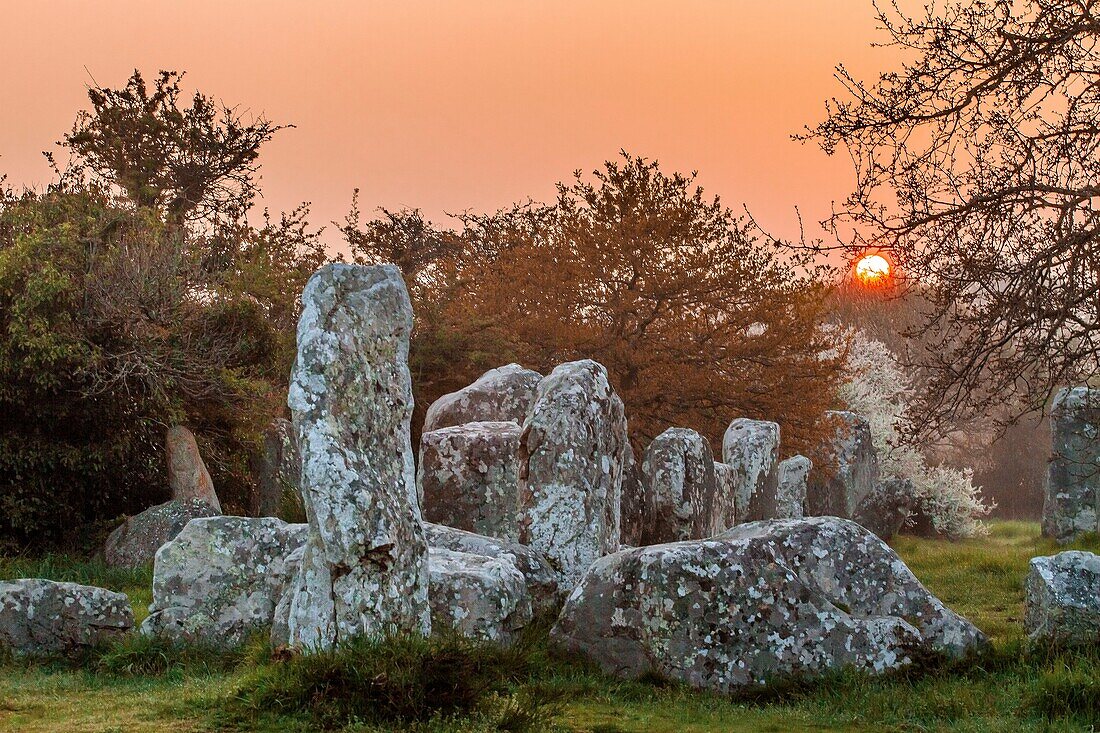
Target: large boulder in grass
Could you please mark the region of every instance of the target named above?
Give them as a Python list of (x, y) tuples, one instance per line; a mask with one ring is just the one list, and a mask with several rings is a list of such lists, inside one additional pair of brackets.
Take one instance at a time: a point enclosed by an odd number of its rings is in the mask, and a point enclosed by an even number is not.
[(256, 518), (222, 516), (194, 520), (174, 539), (157, 551), (153, 583), (153, 599), (149, 615), (141, 626), (142, 633), (172, 640), (214, 646), (236, 646), (254, 632), (266, 632), (271, 623), (275, 608), (299, 570), (301, 553), (297, 552), (305, 543), (309, 525), (286, 523), (274, 517)]
[(797, 455), (780, 462), (778, 468), (776, 502), (776, 519), (801, 519), (804, 515), (804, 507), (806, 499), (809, 475), (812, 468), (812, 461), (805, 456)]
[(878, 482), (871, 492), (859, 504), (853, 517), (856, 522), (888, 542), (901, 530), (909, 516), (916, 511), (917, 505), (914, 486), (912, 480), (895, 477), (889, 477)]
[(643, 540), (646, 545), (709, 537), (725, 529), (720, 514), (715, 512), (715, 462), (708, 440), (696, 431), (683, 428), (669, 428), (651, 442), (644, 454), (640, 473), (642, 491), (646, 499), (649, 521)]
[(134, 569), (152, 563), (159, 548), (174, 539), (192, 519), (217, 516), (221, 513), (204, 500), (193, 498), (189, 499), (175, 499), (148, 509), (127, 519), (108, 536), (104, 546), (103, 553), (106, 564), (113, 567)]
[(627, 425), (622, 401), (610, 386), (605, 368), (591, 359), (561, 364), (540, 382), (524, 428), (521, 449), (521, 510), (520, 541), (543, 551), (559, 571), (562, 588), (571, 588), (595, 559), (618, 549), (620, 540), (620, 508), (622, 479), (627, 457)]
[(609, 673), (630, 678), (652, 673), (723, 693), (789, 676), (816, 675), (847, 667), (879, 674), (902, 666), (931, 651), (957, 658), (984, 643), (982, 632), (933, 597), (886, 544), (853, 522), (831, 517), (796, 520), (773, 520), (743, 524), (714, 538), (626, 550), (597, 560), (571, 595), (550, 635), (553, 645), (593, 660)]
[(253, 516), (262, 517), (278, 517), (283, 507), (284, 497), (297, 494), (301, 471), (301, 459), (292, 423), (287, 419), (277, 418), (265, 429), (262, 451), (255, 457), (252, 468), (256, 482), (256, 488), (250, 508)]
[(0, 580), (0, 648), (16, 656), (37, 657), (67, 656), (73, 657), (94, 646), (119, 638), (130, 631), (134, 623), (132, 608), (127, 595), (96, 587), (39, 579)]
[(290, 643), (308, 649), (326, 648), (350, 638), (396, 632), (430, 634), (428, 554), (417, 497), (410, 429), (413, 401), (407, 358), (412, 321), (411, 303), (399, 270), (391, 265), (365, 267), (333, 263), (315, 272), (304, 289), (297, 335), (297, 357), (291, 377), (288, 401), (302, 458), (300, 490), (310, 525), (300, 570), (295, 580), (287, 624)]
[(530, 623), (533, 617), (532, 604), (524, 577), (509, 559), (490, 557), (436, 548), (430, 550), (430, 597), (433, 629), (449, 628), (466, 637), (508, 644), (515, 640), (517, 634)]
[(739, 522), (774, 518), (776, 514), (776, 495), (778, 480), (780, 429), (778, 424), (773, 422), (739, 418), (732, 421), (725, 432), (723, 439), (723, 461), (736, 472), (735, 513)]
[(514, 540), (518, 539), (518, 510), (520, 426), (513, 422), (471, 422), (422, 434), (417, 481), (424, 517), (429, 521), (485, 535)]
[(523, 574), (535, 614), (556, 613), (561, 603), (556, 572), (543, 553), (534, 548), (511, 541), (477, 534), (437, 524), (426, 522), (424, 528), (426, 538), (431, 548), (506, 560), (516, 567)]
[(1053, 556), (1032, 558), (1026, 582), (1026, 601), (1025, 628), (1032, 642), (1044, 644), (1097, 647), (1100, 643), (1100, 556), (1085, 551), (1067, 551)]
[(1081, 534), (1100, 532), (1100, 390), (1086, 387), (1074, 387), (1060, 390), (1053, 401), (1051, 410), (1052, 457), (1049, 463), (1042, 522), (1042, 534), (1065, 544)]
[(858, 506), (872, 491), (878, 482), (879, 474), (877, 455), (873, 446), (869, 422), (863, 417), (849, 411), (829, 411), (825, 417), (832, 427), (825, 453), (833, 458), (831, 465), (819, 466), (811, 473), (806, 502), (806, 514), (812, 516), (833, 516), (852, 518)]
[(168, 429), (166, 437), (166, 447), (168, 470), (168, 482), (172, 499), (179, 500), (197, 499), (205, 502), (213, 508), (217, 514), (222, 514), (222, 509), (211, 478), (199, 451), (195, 437), (186, 427), (176, 425)]
[(539, 373), (515, 363), (489, 370), (470, 385), (458, 391), (444, 395), (431, 404), (427, 410), (423, 429), (425, 433), (470, 422), (501, 422), (512, 421), (522, 425), (534, 400), (536, 389), (543, 377)]

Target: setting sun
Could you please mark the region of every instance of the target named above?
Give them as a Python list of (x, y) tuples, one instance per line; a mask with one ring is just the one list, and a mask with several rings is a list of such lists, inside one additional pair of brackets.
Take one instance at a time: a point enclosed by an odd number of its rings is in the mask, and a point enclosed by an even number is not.
[(889, 276), (891, 267), (889, 261), (880, 255), (874, 254), (866, 255), (857, 261), (855, 268), (857, 276), (865, 283), (877, 283), (883, 281)]

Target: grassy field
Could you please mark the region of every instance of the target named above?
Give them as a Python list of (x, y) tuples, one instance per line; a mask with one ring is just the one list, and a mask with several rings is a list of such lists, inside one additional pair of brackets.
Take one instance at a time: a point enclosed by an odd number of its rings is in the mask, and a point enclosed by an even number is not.
[[(993, 640), (993, 651), (966, 666), (940, 667), (877, 679), (847, 673), (803, 685), (790, 685), (739, 699), (698, 692), (658, 681), (624, 682), (609, 679), (579, 662), (555, 659), (536, 638), (525, 652), (483, 662), (458, 676), (474, 679), (494, 664), (504, 669), (476, 716), (456, 721), (441, 717), (414, 729), (432, 731), (523, 729), (524, 718), (513, 711), (517, 700), (552, 700), (538, 710), (556, 712), (552, 726), (562, 731), (627, 732), (794, 731), (1079, 731), (1100, 730), (1100, 648), (1076, 653), (1028, 649), (1022, 640), (1023, 584), (1029, 558), (1059, 550), (1039, 537), (1035, 523), (997, 522), (988, 537), (960, 543), (901, 538), (894, 545), (919, 578), (948, 605), (977, 624)], [(138, 642), (99, 654), (80, 668), (7, 662), (0, 667), (0, 731), (210, 731), (215, 730), (308, 731), (323, 725), (347, 731), (375, 731), (369, 719), (338, 724), (274, 704), (303, 676), (328, 686), (312, 687), (302, 698), (307, 706), (326, 700), (332, 709), (356, 683), (336, 661), (315, 661), (309, 670), (269, 659), (269, 651), (259, 642), (236, 654), (182, 653)], [(95, 564), (50, 557), (44, 560), (0, 559), (0, 578), (36, 576), (102, 585), (130, 594), (139, 622), (150, 599), (148, 572), (117, 572)], [(388, 674), (411, 674), (455, 657), (445, 650), (415, 649), (402, 670), (384, 666)], [(393, 664), (393, 659), (358, 663), (352, 677), (375, 664)], [(1089, 540), (1074, 546), (1100, 552), (1100, 542)]]

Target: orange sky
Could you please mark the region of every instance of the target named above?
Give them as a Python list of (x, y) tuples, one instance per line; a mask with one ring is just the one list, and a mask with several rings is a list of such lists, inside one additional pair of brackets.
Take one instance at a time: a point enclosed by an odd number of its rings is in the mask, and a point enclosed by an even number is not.
[(848, 190), (853, 177), (846, 157), (827, 158), (818, 148), (790, 141), (789, 135), (822, 116), (824, 99), (839, 89), (831, 73), (838, 60), (865, 77), (888, 65), (889, 53), (868, 47), (876, 35), (870, 0), (685, 0), (661, 2), (646, 0), (505, 0), (354, 2), (218, 1), (62, 2), (5, 0), (0, 15), (0, 168), (11, 184), (42, 185), (50, 175), (40, 154), (70, 128), (92, 78), (107, 86), (121, 85), (135, 66), (151, 77), (159, 67), (188, 70), (185, 84), (297, 128), (280, 133), (261, 156), (265, 205), (277, 210), (312, 200), (317, 224), (344, 217), (354, 188), (360, 187), (362, 208), (417, 206), (438, 221), (445, 211), (488, 210), (530, 197), (548, 199), (554, 183), (578, 168), (590, 170), (622, 148), (657, 159), (668, 169), (699, 170), (701, 183), (731, 206), (747, 203), (762, 223), (779, 236), (797, 236), (796, 204), (807, 220), (819, 220)]

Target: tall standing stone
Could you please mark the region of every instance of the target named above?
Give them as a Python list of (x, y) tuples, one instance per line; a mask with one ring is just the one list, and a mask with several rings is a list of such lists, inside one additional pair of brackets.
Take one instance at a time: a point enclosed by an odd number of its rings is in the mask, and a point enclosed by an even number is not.
[(809, 474), (812, 468), (812, 461), (805, 456), (797, 455), (779, 462), (778, 471), (778, 481), (775, 519), (801, 519), (804, 514), (804, 508), (807, 492), (807, 485)]
[(431, 404), (426, 413), (423, 433), (471, 422), (489, 422), (512, 421), (523, 424), (534, 398), (537, 387), (542, 378), (542, 374), (513, 363), (505, 366), (489, 370), (470, 385), (458, 391), (444, 395)]
[(166, 441), (169, 486), (172, 499), (177, 500), (197, 499), (206, 502), (220, 515), (222, 509), (214, 488), (212, 480), (199, 451), (195, 437), (186, 427), (176, 425), (167, 430)]
[(560, 365), (540, 383), (529, 415), (525, 423), (521, 447), (521, 541), (544, 552), (561, 574), (562, 589), (567, 591), (573, 587), (595, 559), (619, 549), (621, 484), (627, 453), (627, 426), (622, 401), (611, 388), (605, 367), (590, 359)]
[(775, 517), (777, 495), (780, 431), (779, 425), (773, 422), (739, 418), (732, 421), (724, 434), (723, 443), (723, 461), (736, 472), (735, 511), (738, 523)]
[(654, 439), (644, 454), (641, 470), (641, 482), (648, 506), (648, 531), (645, 535), (645, 545), (705, 538), (724, 530), (721, 519), (714, 511), (715, 485), (715, 464), (712, 451), (706, 438), (694, 430), (682, 428), (670, 428)]
[(879, 471), (876, 451), (873, 446), (869, 422), (863, 417), (849, 411), (829, 411), (825, 416), (833, 423), (833, 432), (826, 450), (834, 459), (832, 465), (818, 467), (812, 472), (808, 488), (806, 507), (808, 516), (833, 516), (852, 518), (861, 502), (870, 494), (878, 482)]
[(278, 418), (271, 423), (265, 431), (262, 452), (257, 458), (254, 466), (254, 476), (256, 480), (256, 488), (251, 509), (253, 516), (262, 517), (275, 517), (279, 516), (284, 496), (290, 493), (297, 494), (301, 470), (301, 459), (292, 423), (286, 419)]
[(514, 540), (518, 539), (520, 425), (510, 422), (473, 422), (432, 431), (422, 434), (417, 479), (424, 516), (428, 521), (488, 536)]
[(1100, 390), (1086, 387), (1060, 389), (1051, 407), (1052, 455), (1048, 470), (1042, 527), (1043, 535), (1066, 543), (1081, 533), (1100, 532)]
[(359, 636), (397, 632), (430, 633), (428, 553), (416, 493), (410, 426), (413, 403), (407, 359), (413, 311), (399, 270), (391, 265), (364, 267), (332, 263), (313, 275), (304, 289), (297, 338), (298, 351), (288, 397), (302, 459), (300, 487), (309, 525), (302, 564), (294, 584), (287, 623), (289, 642), (307, 648), (323, 648)]

